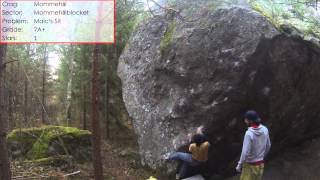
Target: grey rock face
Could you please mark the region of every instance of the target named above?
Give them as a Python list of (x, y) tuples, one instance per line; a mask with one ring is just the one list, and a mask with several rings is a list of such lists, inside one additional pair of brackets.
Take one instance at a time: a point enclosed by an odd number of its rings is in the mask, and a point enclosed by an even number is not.
[(134, 127), (137, 134), (143, 162), (152, 168), (156, 168), (165, 164), (161, 159), (163, 155), (187, 144), (187, 134), (194, 131), (197, 126), (204, 125), (211, 144), (209, 170), (226, 173), (229, 166), (233, 167), (240, 153), (245, 127), (243, 123), (243, 113), (248, 109), (256, 109), (271, 129), (275, 149), (300, 140), (317, 132), (310, 123), (319, 127), (320, 123), (315, 123), (320, 113), (308, 114), (306, 110), (311, 107), (316, 108), (320, 96), (318, 92), (320, 88), (316, 83), (320, 78), (317, 68), (320, 68), (319, 55), (317, 48), (299, 38), (295, 38), (282, 35), (262, 16), (250, 10), (238, 8), (216, 10), (212, 13), (205, 13), (198, 15), (192, 20), (183, 20), (175, 16), (158, 16), (151, 19), (145, 24), (140, 26), (131, 39), (120, 59), (118, 72), (123, 84), (123, 97), (128, 111), (134, 122)]

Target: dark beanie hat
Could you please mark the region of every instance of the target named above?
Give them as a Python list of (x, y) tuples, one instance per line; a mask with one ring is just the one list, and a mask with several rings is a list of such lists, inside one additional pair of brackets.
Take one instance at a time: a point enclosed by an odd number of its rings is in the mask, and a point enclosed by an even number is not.
[(259, 123), (261, 122), (261, 120), (258, 115), (256, 111), (250, 110), (245, 113), (245, 118), (254, 122)]

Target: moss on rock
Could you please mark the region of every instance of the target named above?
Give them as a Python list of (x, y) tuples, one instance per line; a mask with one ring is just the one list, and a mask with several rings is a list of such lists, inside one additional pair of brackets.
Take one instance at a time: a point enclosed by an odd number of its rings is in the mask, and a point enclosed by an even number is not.
[(89, 152), (91, 149), (91, 141), (90, 143), (91, 132), (84, 130), (80, 130), (76, 128), (59, 126), (43, 126), (45, 127), (35, 128), (17, 129), (8, 134), (7, 138), (9, 147), (13, 158), (18, 158), (22, 159), (26, 158), (30, 160), (35, 160), (39, 159), (46, 158), (57, 155), (71, 155), (76, 158), (84, 151)]
[(172, 41), (173, 35), (176, 29), (176, 23), (173, 21), (172, 21), (168, 24), (167, 29), (162, 40), (160, 44), (160, 47), (162, 55), (163, 55), (167, 54), (169, 50), (172, 43)]
[(28, 160), (24, 161), (24, 163), (40, 165), (41, 166), (52, 166), (61, 167), (67, 165), (69, 165), (72, 160), (72, 156), (60, 155), (62, 156), (56, 156), (52, 157), (42, 158), (34, 160)]
[(300, 4), (301, 8), (294, 5), (289, 6), (290, 4), (283, 3), (275, 4), (271, 1), (255, 0), (256, 1), (247, 0), (251, 7), (266, 18), (281, 32), (288, 33), (281, 28), (283, 25), (288, 26), (294, 27), (296, 29), (301, 32), (302, 37), (305, 36), (312, 36), (319, 39), (320, 38), (319, 25), (318, 15), (315, 14), (312, 10), (302, 3)]

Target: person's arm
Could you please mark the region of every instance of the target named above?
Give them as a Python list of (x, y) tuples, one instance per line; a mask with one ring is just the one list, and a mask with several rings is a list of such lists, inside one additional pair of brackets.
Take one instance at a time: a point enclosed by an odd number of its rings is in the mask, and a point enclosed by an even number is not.
[(244, 138), (242, 150), (241, 156), (239, 161), (236, 167), (236, 171), (239, 172), (243, 171), (242, 170), (242, 166), (243, 164), (246, 160), (247, 156), (250, 151), (252, 142), (250, 141), (252, 141), (250, 135), (246, 133)]
[(265, 152), (264, 157), (265, 158), (269, 152), (271, 147), (271, 143), (270, 138), (268, 133), (267, 136), (267, 141), (266, 148)]
[(188, 141), (190, 144), (193, 143), (192, 140), (192, 135), (193, 137), (192, 133), (190, 133), (186, 136), (188, 137)]
[(242, 151), (240, 159), (238, 163), (239, 166), (240, 164), (240, 166), (245, 162), (249, 152), (250, 152), (251, 148), (252, 142), (250, 135), (246, 133), (244, 139), (243, 144)]
[(194, 150), (193, 144), (190, 144), (189, 147), (189, 152), (193, 153), (193, 148)]

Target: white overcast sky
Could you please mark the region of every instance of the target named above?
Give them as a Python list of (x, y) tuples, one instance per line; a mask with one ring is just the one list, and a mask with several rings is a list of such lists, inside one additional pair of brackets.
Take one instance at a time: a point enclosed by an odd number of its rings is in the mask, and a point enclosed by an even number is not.
[[(60, 61), (60, 57), (58, 53), (56, 52), (52, 52), (49, 54), (48, 63), (53, 73), (54, 72), (55, 72), (59, 65)], [(142, 0), (144, 4), (145, 10), (149, 9), (148, 8), (147, 4), (147, 0)], [(151, 7), (154, 6), (154, 2), (153, 4), (150, 0), (149, 3), (149, 4)], [(159, 2), (159, 0), (155, 0), (158, 2)]]

